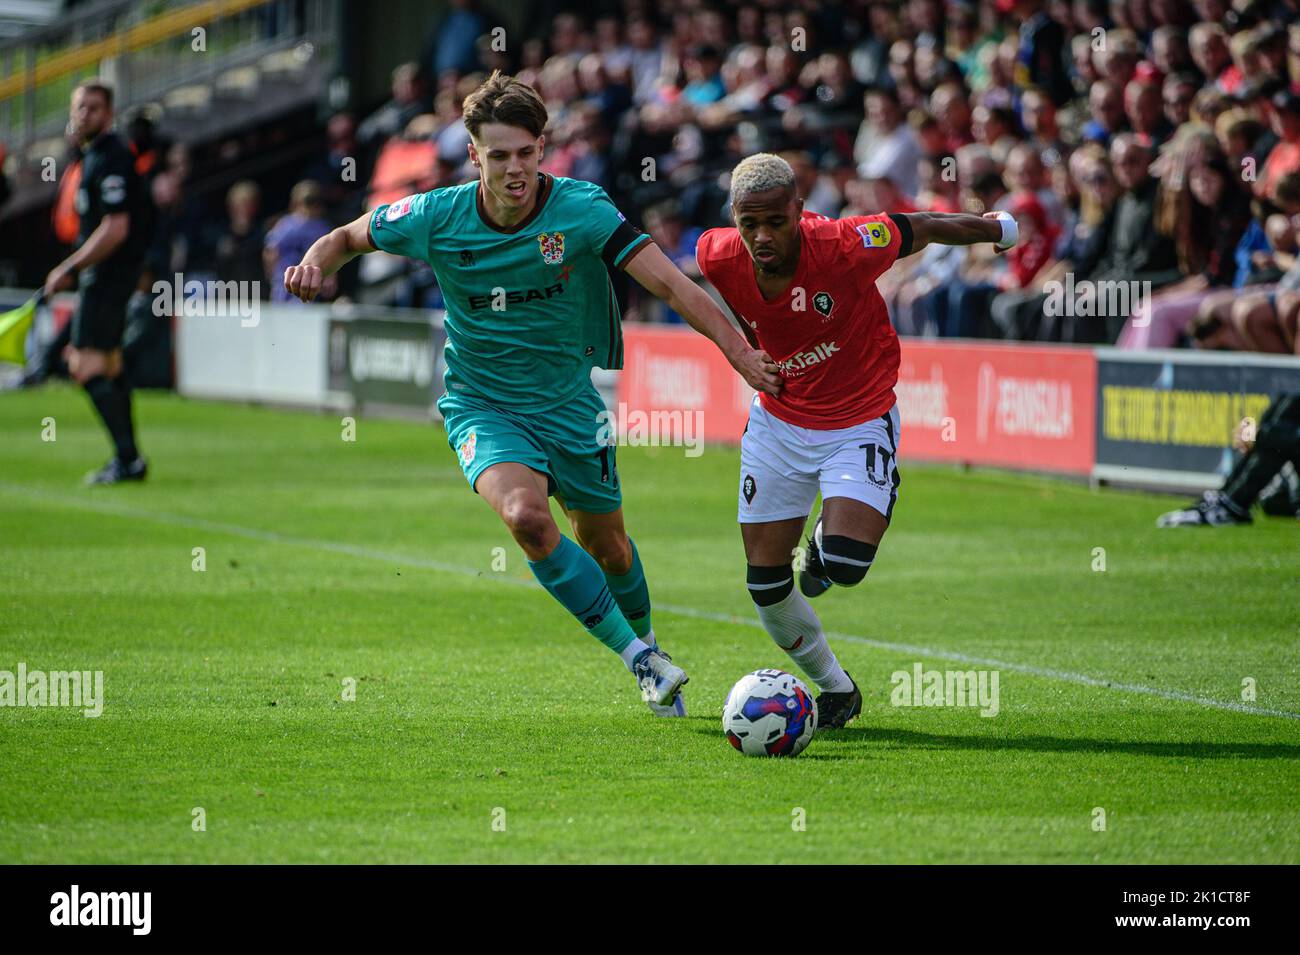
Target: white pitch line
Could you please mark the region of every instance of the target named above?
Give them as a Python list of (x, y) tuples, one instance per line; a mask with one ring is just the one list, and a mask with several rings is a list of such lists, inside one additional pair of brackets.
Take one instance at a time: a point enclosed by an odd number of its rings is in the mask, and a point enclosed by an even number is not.
[[(520, 587), (541, 589), (536, 581), (487, 574), (472, 567), (333, 541), (302, 537), (215, 521), (141, 509), (89, 498), (74, 498), (0, 480), (0, 491), (61, 506), (167, 525), (187, 527), (270, 543), (294, 546), (488, 580)], [(1036, 677), (1087, 686), (1145, 695), (1212, 708), (1255, 715), (1300, 720), (1300, 713), (1278, 710), (1211, 698), (1181, 691), (1104, 679), (1074, 672), (1011, 662), (952, 651), (906, 644), (829, 631), (828, 638), (863, 645), (882, 650), (1018, 672)], [(660, 602), (655, 602), (655, 609), (691, 618), (731, 624), (762, 630), (761, 624), (756, 619)]]

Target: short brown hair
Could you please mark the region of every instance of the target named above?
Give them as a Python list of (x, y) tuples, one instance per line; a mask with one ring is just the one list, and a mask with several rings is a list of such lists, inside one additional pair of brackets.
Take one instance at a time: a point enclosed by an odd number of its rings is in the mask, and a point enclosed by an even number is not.
[(1291, 171), (1279, 177), (1275, 185), (1272, 197), (1276, 204), (1281, 207), (1289, 214), (1293, 214), (1300, 206), (1300, 171)]
[(489, 123), (498, 123), (524, 129), (534, 136), (540, 136), (548, 123), (548, 113), (542, 100), (533, 88), (496, 69), (483, 84), (465, 98), (463, 105), (463, 121), (471, 136), (477, 138), (482, 126)]
[(108, 86), (96, 78), (90, 78), (80, 82), (74, 90), (74, 94), (78, 91), (83, 91), (100, 94), (103, 97), (108, 108), (112, 110), (114, 98), (112, 89)]

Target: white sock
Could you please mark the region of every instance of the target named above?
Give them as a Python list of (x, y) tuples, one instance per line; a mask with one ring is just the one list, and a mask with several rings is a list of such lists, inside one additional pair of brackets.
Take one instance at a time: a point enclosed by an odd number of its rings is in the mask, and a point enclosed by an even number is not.
[(653, 630), (652, 628), (641, 638), (644, 643), (652, 648), (657, 648), (657, 639)]
[(634, 637), (632, 641), (620, 652), (620, 656), (630, 672), (633, 672), (633, 663), (636, 657), (642, 652), (652, 647), (638, 638)]
[(842, 668), (827, 641), (816, 613), (807, 600), (796, 588), (780, 602), (767, 606), (756, 605), (760, 620), (775, 642), (786, 652), (822, 692), (849, 692), (854, 684)]

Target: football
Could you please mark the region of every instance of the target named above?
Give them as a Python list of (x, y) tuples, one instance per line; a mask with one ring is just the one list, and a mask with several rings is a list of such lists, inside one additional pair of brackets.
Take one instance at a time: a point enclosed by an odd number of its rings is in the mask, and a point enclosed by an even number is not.
[(722, 718), (724, 731), (729, 742), (743, 754), (755, 756), (796, 756), (808, 745), (817, 729), (816, 702), (802, 681), (790, 673), (777, 669), (764, 669), (745, 675), (731, 689), (725, 704)]

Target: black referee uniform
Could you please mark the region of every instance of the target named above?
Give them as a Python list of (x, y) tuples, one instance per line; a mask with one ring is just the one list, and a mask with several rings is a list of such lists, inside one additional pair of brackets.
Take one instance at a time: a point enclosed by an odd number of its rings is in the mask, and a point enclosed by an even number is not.
[[(76, 348), (112, 352), (122, 347), (128, 301), (137, 289), (149, 239), (150, 200), (136, 171), (134, 155), (124, 139), (110, 130), (97, 137), (84, 149), (82, 178), (76, 198), (76, 209), (80, 216), (79, 247), (85, 243), (107, 215), (127, 213), (129, 225), (127, 236), (109, 257), (80, 271), (80, 301), (72, 319), (71, 344)], [(124, 377), (120, 374), (113, 380), (99, 375), (83, 384), (110, 434), (118, 456), (96, 478), (105, 483), (105, 478), (139, 478), (144, 476), (144, 464), (136, 448), (131, 412), (131, 395)]]
[(122, 137), (111, 131), (106, 131), (88, 145), (84, 152), (82, 178), (75, 201), (80, 220), (78, 246), (83, 245), (107, 215), (125, 213), (129, 215), (129, 230), (126, 238), (108, 258), (83, 270), (80, 275), (81, 301), (73, 319), (72, 342), (74, 347), (111, 351), (120, 348), (125, 327), (126, 304), (139, 283), (147, 242), (148, 197), (144, 195), (143, 185), (134, 168), (134, 155)]

